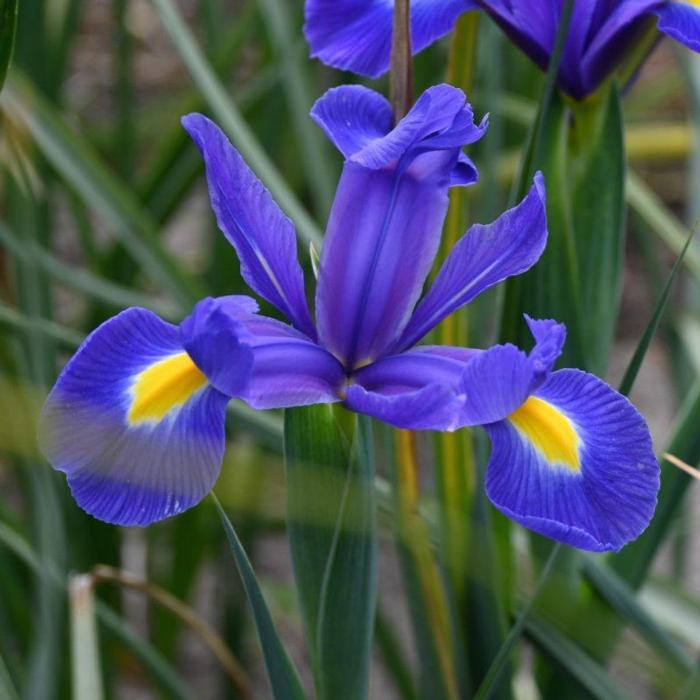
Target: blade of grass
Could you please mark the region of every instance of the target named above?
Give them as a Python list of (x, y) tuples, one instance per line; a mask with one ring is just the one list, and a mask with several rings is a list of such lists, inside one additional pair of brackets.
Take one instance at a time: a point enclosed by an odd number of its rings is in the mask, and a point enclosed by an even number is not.
[(0, 655), (0, 697), (4, 700), (20, 700), (19, 695), (12, 681), (5, 663)]
[(302, 166), (306, 174), (306, 180), (314, 198), (316, 214), (325, 219), (334, 196), (334, 183), (338, 176), (328, 158), (327, 144), (320, 129), (319, 130), (308, 116), (313, 102), (306, 43), (302, 39), (287, 0), (257, 0), (270, 33), (271, 43), (277, 54), (277, 61), (281, 66), (284, 78), (282, 84), (286, 94), (297, 139), (302, 155)]
[(194, 82), (202, 93), (217, 119), (251, 167), (266, 185), (277, 202), (296, 224), (299, 237), (308, 245), (311, 242), (320, 247), (321, 235), (315, 223), (301, 205), (259, 143), (257, 139), (207, 60), (193, 36), (181, 17), (171, 0), (152, 0), (164, 26), (177, 49)]
[(12, 255), (26, 262), (32, 261), (55, 280), (96, 300), (104, 302), (118, 308), (130, 306), (144, 306), (167, 318), (174, 318), (177, 310), (172, 305), (118, 284), (109, 281), (89, 272), (63, 263), (48, 251), (39, 246), (26, 241), (20, 243), (4, 223), (0, 222), (0, 244), (4, 245)]
[(223, 525), (237, 569), (241, 578), (253, 615), (262, 649), (268, 677), (275, 700), (305, 700), (305, 696), (296, 671), (277, 634), (273, 621), (246, 553), (228, 517), (214, 494), (211, 494)]
[[(675, 215), (669, 211), (657, 194), (633, 171), (628, 168), (627, 177), (627, 200), (630, 206), (640, 217), (666, 244), (675, 254), (680, 255), (691, 233)], [(700, 283), (700, 253), (692, 247), (686, 253), (684, 258), (686, 267), (693, 275), (696, 280)]]
[(0, 0), (0, 89), (1, 91), (11, 62), (14, 49), (18, 14), (19, 0)]
[(628, 366), (619, 388), (620, 394), (629, 395), (650, 344), (655, 335), (662, 317), (666, 309), (673, 284), (693, 240), (695, 232), (693, 231), (688, 236), (684, 246), (676, 260), (649, 322)]
[[(95, 607), (98, 620), (109, 634), (121, 641), (124, 646), (136, 656), (144, 668), (149, 672), (160, 688), (175, 700), (196, 700), (173, 669), (157, 650), (133, 632), (129, 626), (121, 620), (111, 608), (98, 601)], [(22, 535), (0, 521), (0, 544), (4, 546), (22, 561), (35, 576), (45, 576), (58, 590), (65, 591), (65, 581), (54, 567), (44, 568), (37, 554)]]
[(92, 576), (83, 574), (72, 575), (69, 584), (69, 596), (71, 612), (71, 642), (72, 696), (73, 700), (100, 700), (104, 697), (99, 658), (99, 648), (93, 598)]
[(54, 322), (27, 316), (21, 312), (0, 302), (0, 326), (5, 325), (21, 330), (27, 333), (39, 333), (68, 347), (75, 348), (82, 342), (83, 336), (78, 332)]
[(648, 643), (650, 647), (665, 658), (681, 671), (686, 673), (692, 671), (696, 665), (686, 653), (682, 646), (659, 625), (643, 604), (637, 601), (634, 591), (608, 567), (600, 564), (592, 558), (586, 558), (583, 564), (583, 572), (586, 577), (611, 608), (627, 623), (631, 625)]
[(14, 75), (7, 85), (6, 95), (23, 119), (42, 153), (66, 182), (110, 224), (114, 233), (118, 235), (133, 257), (150, 277), (160, 283), (187, 310), (200, 295), (198, 288), (179, 269), (177, 265), (163, 249), (156, 237), (157, 226), (148, 213), (143, 210), (129, 188), (118, 179), (100, 160), (88, 143), (66, 125), (49, 102), (40, 96), (27, 80)]
[(594, 698), (598, 700), (630, 700), (627, 696), (620, 690), (605, 670), (593, 660), (565, 635), (559, 632), (553, 627), (536, 616), (530, 616), (526, 623), (526, 634), (534, 641), (537, 646), (555, 661), (569, 675), (577, 681)]
[(508, 662), (511, 651), (518, 640), (541, 593), (545, 588), (558, 556), (563, 549), (562, 543), (556, 543), (552, 548), (547, 560), (541, 572), (535, 588), (528, 601), (519, 613), (514, 624), (511, 628), (493, 660), (483, 680), (472, 700), (488, 700), (497, 689), (500, 678)]

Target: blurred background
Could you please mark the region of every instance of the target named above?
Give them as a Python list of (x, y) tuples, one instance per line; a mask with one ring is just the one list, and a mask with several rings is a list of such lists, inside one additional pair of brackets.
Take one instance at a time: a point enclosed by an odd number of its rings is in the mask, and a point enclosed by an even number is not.
[[(321, 236), (342, 161), (307, 115), (313, 101), (332, 85), (357, 80), (312, 62), (302, 36), (302, 0), (22, 0), (14, 61), (0, 100), (0, 697), (45, 700), (73, 697), (75, 657), (98, 655), (109, 699), (268, 698), (258, 644), (216, 512), (208, 499), (188, 513), (145, 530), (113, 528), (84, 515), (72, 502), (62, 475), (53, 472), (38, 453), (35, 440), (36, 415), (57, 372), (87, 332), (127, 305), (145, 306), (177, 322), (201, 296), (245, 292), (234, 251), (218, 232), (209, 207), (200, 158), (179, 124), (181, 115), (198, 110), (218, 120), (260, 176), (279, 180), (277, 195), (296, 208), (301, 257), (310, 279), (309, 244)], [(629, 164), (627, 253), (622, 306), (608, 381), (618, 383), (653, 311), (671, 267), (700, 214), (700, 155), (696, 146), (700, 109), (700, 59), (663, 41), (624, 99)], [(688, 493), (666, 529), (665, 542), (637, 602), (611, 663), (614, 682), (629, 698), (680, 698), (681, 682), (700, 654), (700, 494), (689, 479), (677, 495)], [(245, 543), (282, 636), (300, 669), (308, 669), (285, 535), (281, 415), (255, 413), (237, 404), (230, 413), (229, 449), (216, 492)], [(477, 70), (470, 98), (477, 114), (491, 113), (489, 135), (469, 152), (481, 171), (481, 183), (469, 192), (469, 220), (488, 223), (504, 208), (543, 77), (485, 17), (480, 21)], [(700, 459), (700, 428), (694, 418), (700, 392), (700, 250), (690, 248), (660, 329), (631, 396), (650, 421), (659, 452), (682, 431), (686, 461)], [(379, 617), (371, 699), (416, 698), (413, 682), (417, 651), (388, 515), (382, 512)], [(498, 293), (481, 300), (470, 317), (471, 343), (478, 346), (495, 340)], [(416, 91), (445, 79), (448, 39), (417, 57)], [(518, 698), (535, 698), (529, 635), (520, 651), (515, 686)], [(71, 637), (69, 621), (78, 626), (95, 591), (99, 647), (88, 633)], [(421, 478), (429, 511), (432, 479), (428, 457)], [(525, 592), (532, 581), (513, 576)], [(664, 635), (660, 649), (648, 630)], [(388, 472), (379, 451), (378, 472)], [(386, 93), (385, 81), (372, 86)]]

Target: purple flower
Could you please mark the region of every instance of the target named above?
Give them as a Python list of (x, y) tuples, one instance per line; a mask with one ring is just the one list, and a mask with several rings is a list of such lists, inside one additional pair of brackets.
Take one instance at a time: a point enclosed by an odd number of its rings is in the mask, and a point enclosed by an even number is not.
[[(577, 100), (594, 91), (602, 81), (616, 69), (628, 50), (639, 38), (650, 22), (656, 21), (659, 30), (696, 51), (700, 51), (700, 4), (694, 0), (576, 0), (568, 39), (559, 74), (559, 86)], [(306, 0), (306, 17), (305, 32), (314, 56), (332, 66), (376, 78), (388, 70), (390, 53), (393, 0)], [(450, 31), (460, 14), (468, 10), (483, 9), (499, 24), (510, 38), (543, 69), (547, 67), (554, 45), (563, 2), (559, 0), (413, 0), (411, 4), (413, 49), (417, 53)]]
[(257, 410), (336, 402), (398, 427), (417, 430), (453, 430), (463, 426), (484, 425), (494, 444), (487, 480), (488, 494), (496, 506), (520, 523), (564, 542), (592, 550), (617, 549), (644, 530), (654, 511), (659, 473), (645, 422), (628, 401), (593, 376), (574, 370), (552, 371), (566, 337), (562, 324), (527, 319), (536, 343), (529, 355), (509, 344), (482, 350), (417, 344), (445, 317), (500, 281), (528, 270), (542, 254), (547, 238), (543, 180), (539, 174), (525, 200), (490, 225), (474, 225), (456, 245), (425, 295), (420, 296), (437, 250), (451, 186), (473, 184), (478, 174), (461, 149), (484, 135), (461, 91), (443, 84), (425, 91), (408, 115), (395, 126), (389, 103), (379, 95), (358, 85), (330, 90), (315, 106), (311, 114), (346, 158), (329, 221), (320, 263), (314, 320), (307, 304), (292, 225), (217, 126), (201, 115), (186, 116), (183, 123), (204, 156), (212, 204), (220, 227), (239, 255), (243, 277), (253, 290), (284, 313), (289, 324), (258, 315), (256, 302), (244, 296), (203, 300), (177, 329), (144, 309), (129, 309), (95, 330), (64, 369), (43, 410), (42, 448), (53, 465), (66, 473), (77, 503), (95, 516), (114, 523), (144, 525), (195, 505), (211, 488), (219, 471), (224, 445), (224, 413), (229, 398), (238, 397)]

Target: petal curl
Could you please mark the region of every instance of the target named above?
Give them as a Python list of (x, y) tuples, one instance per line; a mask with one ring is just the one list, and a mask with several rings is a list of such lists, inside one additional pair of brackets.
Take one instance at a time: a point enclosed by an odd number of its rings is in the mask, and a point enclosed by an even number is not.
[[(321, 258), (316, 303), (319, 337), (324, 345), (349, 368), (368, 363), (378, 358), (396, 338), (407, 322), (435, 256), (448, 202), (447, 192), (463, 145), (483, 132), (483, 128), (475, 126), (472, 113), (461, 91), (445, 84), (426, 90), (408, 115), (388, 135), (367, 142), (346, 161), (330, 217)], [(338, 101), (344, 92), (336, 90), (332, 99)]]
[(486, 479), (487, 494), (496, 507), (517, 522), (539, 533), (572, 546), (593, 551), (617, 551), (644, 531), (654, 513), (659, 485), (659, 467), (653, 453), (650, 435), (644, 420), (629, 401), (592, 375), (576, 370), (561, 370), (554, 373), (528, 401), (505, 420), (485, 426), (494, 444)]
[(668, 2), (658, 8), (654, 12), (658, 18), (658, 29), (672, 38), (696, 52), (700, 52), (700, 7), (694, 2), (680, 0), (675, 2)]
[[(318, 58), (328, 65), (371, 77), (378, 77), (389, 69), (394, 0), (306, 0), (304, 32), (311, 48), (311, 55)], [(419, 52), (451, 30), (459, 15), (468, 10), (477, 8), (478, 4), (472, 0), (412, 0), (411, 5), (411, 28), (414, 54)]]
[[(255, 409), (283, 408), (320, 403), (332, 403), (340, 400), (339, 394), (345, 382), (345, 372), (336, 358), (295, 328), (274, 319), (256, 315), (247, 297), (221, 297), (200, 302), (190, 318), (183, 325), (183, 337), (196, 344), (196, 353), (189, 344), (188, 351), (209, 378), (212, 384), (226, 393), (241, 399)], [(250, 364), (244, 368), (232, 366), (235, 353), (250, 352)], [(242, 377), (244, 369), (250, 370)]]
[(78, 504), (91, 515), (114, 524), (143, 526), (179, 513), (198, 503), (211, 489), (218, 475), (225, 446), (224, 421), (228, 397), (211, 387), (202, 373), (184, 351), (178, 328), (163, 321), (146, 309), (133, 308), (125, 311), (103, 324), (88, 337), (62, 372), (42, 411), (39, 429), (41, 450), (53, 467), (66, 473), (69, 485)]
[(200, 114), (190, 114), (182, 119), (183, 125), (195, 142), (204, 158), (211, 202), (220, 229), (236, 250), (240, 261), (243, 278), (252, 289), (278, 308), (298, 328), (311, 337), (316, 336), (305, 295), (303, 272), (298, 261), (294, 226), (274, 201), (270, 194), (216, 124)]
[(544, 179), (538, 172), (532, 188), (520, 204), (505, 213), (490, 225), (473, 225), (456, 244), (441, 268), (433, 284), (424, 298), (417, 307), (397, 344), (398, 350), (412, 346), (447, 316), (473, 299), (482, 292), (509, 277), (523, 273), (535, 264), (544, 250), (547, 239), (547, 226)]

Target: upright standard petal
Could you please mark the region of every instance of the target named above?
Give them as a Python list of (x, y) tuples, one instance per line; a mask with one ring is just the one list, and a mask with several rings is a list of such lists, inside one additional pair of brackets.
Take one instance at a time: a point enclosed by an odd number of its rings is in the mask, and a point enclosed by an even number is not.
[(221, 230), (237, 251), (243, 277), (252, 289), (278, 308), (297, 328), (311, 337), (315, 337), (315, 331), (309, 312), (305, 294), (303, 272), (297, 259), (296, 240), (293, 224), (283, 213), (262, 184), (219, 128), (210, 120), (200, 114), (192, 114), (183, 118), (182, 123), (201, 151), (205, 163), (211, 203)]
[[(206, 375), (213, 386), (227, 394), (242, 399), (255, 409), (283, 408), (320, 403), (338, 402), (346, 377), (343, 368), (335, 357), (293, 327), (273, 319), (256, 315), (247, 297), (223, 297), (214, 299), (205, 299), (196, 306), (191, 316), (182, 325), (183, 340), (189, 353)], [(232, 359), (239, 348), (250, 352), (249, 372), (243, 376), (241, 362), (233, 363)]]
[[(462, 144), (473, 141), (483, 133), (483, 128), (477, 127), (462, 91), (442, 84), (425, 92), (408, 115), (387, 135), (367, 142), (347, 159), (331, 213), (321, 259), (316, 300), (318, 331), (322, 343), (349, 369), (368, 364), (377, 359), (398, 336), (408, 320), (436, 253), (447, 206), (447, 193), (453, 173), (458, 166)], [(339, 134), (341, 122), (328, 120), (324, 127), (335, 135), (336, 142), (350, 143)], [(340, 101), (344, 92), (337, 89), (327, 100)], [(353, 123), (350, 128), (355, 132), (367, 132)], [(327, 116), (332, 109), (315, 110)], [(359, 93), (352, 91), (345, 93), (355, 99)]]
[[(378, 77), (389, 69), (394, 0), (306, 0), (304, 31), (311, 48), (311, 55), (318, 58), (328, 65), (371, 77)], [(478, 3), (473, 0), (412, 0), (411, 5), (411, 29), (414, 54), (420, 51), (450, 31), (459, 15), (468, 10), (478, 8)]]
[(505, 213), (491, 225), (473, 225), (454, 247), (426, 296), (419, 304), (396, 346), (397, 351), (412, 346), (448, 315), (469, 302), (482, 292), (509, 277), (523, 273), (535, 264), (543, 252), (547, 239), (547, 229), (544, 180), (541, 174), (537, 174), (534, 185), (524, 200), (516, 207)]
[(211, 490), (219, 471), (225, 446), (224, 421), (228, 397), (210, 386), (205, 376), (184, 350), (178, 328), (164, 322), (147, 310), (135, 308), (123, 312), (102, 325), (87, 338), (63, 371), (47, 400), (40, 418), (40, 442), (43, 453), (55, 468), (66, 473), (74, 498), (83, 509), (101, 520), (120, 525), (144, 525), (177, 514), (198, 503)]
[(561, 370), (554, 373), (527, 401), (504, 420), (485, 427), (494, 445), (486, 479), (487, 494), (496, 507), (512, 519), (537, 532), (572, 546), (594, 551), (618, 550), (643, 532), (654, 513), (659, 485), (659, 467), (653, 453), (650, 435), (644, 420), (629, 401), (592, 375), (576, 370)]

